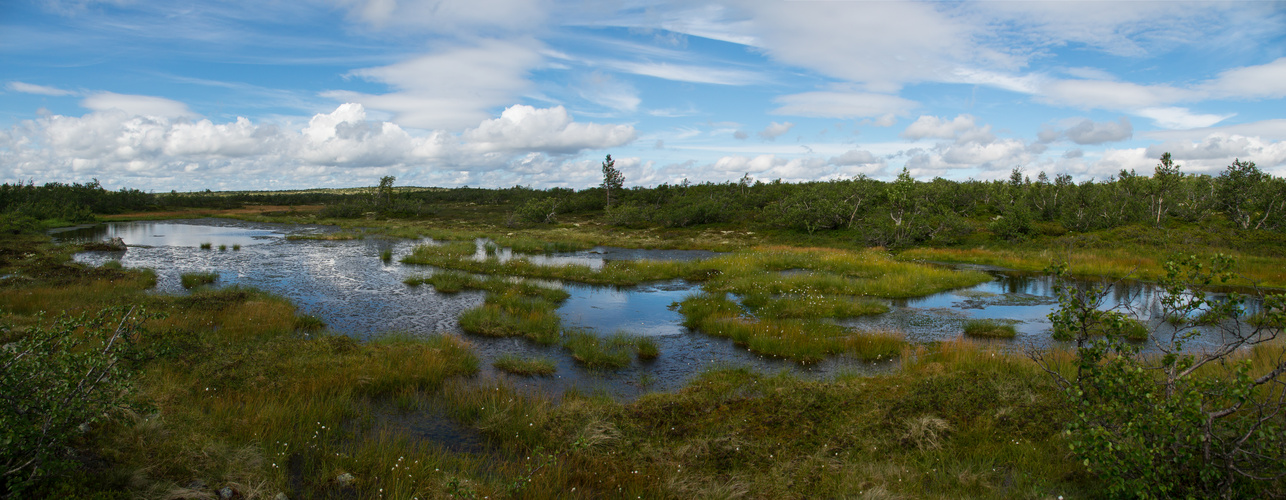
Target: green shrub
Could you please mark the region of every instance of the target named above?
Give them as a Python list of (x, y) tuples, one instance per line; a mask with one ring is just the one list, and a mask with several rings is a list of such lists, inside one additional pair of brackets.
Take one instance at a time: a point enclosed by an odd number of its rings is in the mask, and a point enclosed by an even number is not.
[[(1049, 315), (1056, 332), (1076, 341), (1075, 375), (1069, 379), (1039, 352), (1030, 353), (1060, 386), (1075, 416), (1065, 431), (1071, 451), (1093, 475), (1105, 481), (1108, 496), (1120, 498), (1262, 498), (1271, 486), (1261, 478), (1281, 477), (1286, 471), (1286, 405), (1281, 398), (1281, 376), (1286, 370), (1286, 361), (1277, 354), (1254, 355), (1263, 348), (1280, 353), (1280, 348), (1266, 345), (1282, 333), (1280, 328), (1264, 325), (1248, 330), (1207, 318), (1235, 319), (1243, 314), (1241, 297), (1232, 292), (1226, 301), (1207, 300), (1205, 288), (1232, 278), (1232, 259), (1218, 255), (1207, 263), (1190, 256), (1166, 263), (1160, 301), (1163, 318), (1181, 318), (1170, 332), (1155, 336), (1159, 355), (1143, 354), (1138, 344), (1125, 341), (1145, 327), (1121, 314), (1099, 310), (1107, 293), (1100, 287), (1082, 289), (1062, 283), (1063, 267), (1055, 268), (1059, 308)], [(1222, 344), (1199, 350), (1184, 349), (1187, 342), (1209, 328), (1218, 328)], [(1286, 306), (1286, 295), (1273, 295), (1263, 298), (1268, 311)]]
[[(132, 338), (146, 316), (141, 310), (115, 307), (77, 316), (62, 315), (46, 325), (44, 321), (38, 321), (16, 342), (0, 350), (0, 427), (0, 498), (22, 498), (24, 491), (46, 477), (64, 472), (71, 462), (73, 442), (87, 430), (127, 408), (132, 382), (126, 365), (119, 363), (132, 347)], [(9, 326), (3, 326), (4, 337), (8, 336)]]

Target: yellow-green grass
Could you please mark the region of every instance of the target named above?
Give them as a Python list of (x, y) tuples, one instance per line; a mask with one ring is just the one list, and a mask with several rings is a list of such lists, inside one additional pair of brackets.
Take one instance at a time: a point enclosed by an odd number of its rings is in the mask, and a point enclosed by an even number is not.
[(553, 303), (559, 303), (567, 299), (570, 295), (565, 290), (542, 285), (523, 280), (513, 280), (495, 276), (481, 277), (457, 271), (448, 270), (439, 272), (426, 276), (411, 276), (405, 279), (404, 283), (410, 286), (418, 286), (422, 284), (431, 284), (437, 292), (448, 293), (457, 293), (465, 289), (476, 289), (496, 293), (512, 292), (526, 296), (538, 297)]
[(467, 310), (460, 315), (459, 320), (460, 328), (469, 333), (494, 337), (522, 336), (542, 344), (552, 344), (558, 341), (561, 328), (561, 321), (555, 310), (555, 305), (543, 299), (525, 296), (515, 292), (489, 294), (482, 306)]
[[(979, 264), (1032, 272), (1041, 272), (1055, 262), (1066, 263), (1070, 274), (1082, 276), (1101, 276), (1155, 280), (1166, 276), (1165, 263), (1173, 252), (1158, 250), (1101, 249), (1072, 251), (1048, 249), (1033, 250), (1017, 249), (985, 249), (914, 248), (898, 253), (898, 259)], [(1235, 264), (1231, 270), (1238, 276), (1227, 285), (1258, 286), (1273, 288), (1286, 288), (1286, 259), (1234, 254)]]
[[(142, 293), (153, 283), (149, 273), (126, 270), (80, 269), (77, 275), (59, 277), (61, 284), (4, 289), (0, 295), (5, 324), (31, 324), (42, 320), (39, 312), (76, 311), (110, 305), (135, 305), (162, 316), (148, 321), (138, 336), (129, 339), (126, 363), (135, 374), (133, 400), (142, 411), (128, 412), (92, 430), (76, 444), (95, 460), (38, 485), (35, 496), (114, 498), (205, 498), (227, 485), (246, 498), (271, 498), (278, 492), (288, 492), (292, 498), (322, 498), (345, 494), (331, 481), (341, 470), (358, 476), (360, 491), (354, 498), (378, 498), (395, 491), (429, 498), (444, 490), (448, 473), (499, 491), (504, 487), (486, 474), (490, 467), (477, 458), (448, 454), (433, 445), (379, 432), (375, 409), (387, 401), (409, 401), (436, 390), (447, 378), (474, 373), (477, 367), (466, 343), (450, 335), (419, 338), (393, 334), (365, 344), (340, 335), (308, 339), (294, 334), (301, 322), (293, 306), (281, 298), (247, 289), (198, 290), (190, 295), (175, 297)], [(185, 488), (196, 479), (208, 485), (202, 490)], [(109, 270), (118, 278), (102, 279)]]
[[(983, 272), (959, 271), (893, 260), (886, 254), (874, 250), (858, 251), (813, 248), (763, 247), (699, 261), (611, 261), (597, 271), (586, 265), (569, 264), (556, 266), (539, 265), (520, 257), (503, 262), (491, 259), (479, 261), (467, 257), (468, 253), (457, 245), (452, 248), (425, 245), (417, 248), (402, 261), (482, 274), (509, 275), (607, 285), (633, 285), (643, 282), (682, 278), (708, 281), (706, 289), (759, 296), (793, 295), (804, 297), (823, 295), (842, 295), (899, 298), (920, 296), (989, 281), (990, 277)], [(841, 307), (838, 313), (845, 314), (870, 309), (866, 307)], [(804, 270), (808, 272), (784, 274), (790, 270)]]
[(900, 334), (889, 332), (861, 332), (831, 323), (815, 320), (751, 318), (723, 293), (691, 295), (678, 304), (678, 310), (685, 318), (684, 325), (710, 335), (729, 338), (757, 353), (786, 358), (805, 363), (820, 361), (829, 355), (841, 354), (868, 361), (890, 359), (897, 356), (906, 343)]
[[(875, 300), (842, 296), (831, 296), (819, 294), (791, 294), (769, 298), (762, 298), (754, 305), (754, 312), (761, 317), (782, 319), (791, 318), (847, 318), (885, 313), (889, 310), (888, 306)], [(753, 301), (751, 296), (746, 296), (742, 302), (749, 307)]]
[(548, 358), (540, 357), (528, 357), (524, 358), (513, 355), (506, 354), (493, 361), (493, 366), (502, 371), (513, 374), (523, 376), (546, 376), (551, 375), (556, 372), (556, 367), (554, 362)]
[(652, 359), (659, 356), (659, 349), (654, 340), (627, 332), (619, 331), (609, 336), (601, 337), (589, 331), (578, 329), (570, 329), (563, 332), (562, 345), (569, 350), (573, 359), (590, 368), (621, 368), (630, 365), (634, 354), (641, 359)]
[[(905, 370), (890, 375), (817, 382), (734, 369), (707, 372), (678, 392), (649, 394), (627, 404), (571, 392), (554, 401), (491, 381), (450, 383), (445, 392), (453, 415), (482, 429), (501, 446), (543, 464), (523, 485), (524, 498), (592, 498), (624, 496), (650, 498), (1041, 498), (1094, 496), (1094, 481), (1067, 452), (1061, 433), (1067, 412), (1047, 375), (1027, 359), (959, 343), (920, 348), (915, 356), (904, 356)], [(492, 492), (480, 487), (474, 491), (481, 497)]]
[(1010, 322), (993, 319), (972, 319), (965, 322), (963, 329), (964, 335), (971, 337), (998, 338), (1012, 338), (1016, 336), (1017, 332), (1014, 325)]
[(211, 284), (217, 281), (218, 273), (211, 271), (205, 272), (196, 272), (182, 273), (180, 277), (180, 281), (183, 288), (188, 289)]

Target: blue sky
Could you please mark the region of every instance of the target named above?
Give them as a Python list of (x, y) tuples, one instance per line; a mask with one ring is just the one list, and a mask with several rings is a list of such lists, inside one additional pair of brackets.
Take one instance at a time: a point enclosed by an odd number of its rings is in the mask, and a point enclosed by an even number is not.
[(1276, 175), (1286, 176), (1286, 4), (1278, 2), (1114, 2), (684, 1), (680, 2), (475, 0), (256, 0), (252, 1), (14, 0), (0, 7), (0, 181), (81, 182), (99, 179), (106, 187), (169, 191), (369, 186), (385, 175), (397, 175), (399, 185), (589, 187), (601, 182), (600, 161), (611, 153), (629, 185), (754, 179), (796, 181), (867, 176), (890, 180), (905, 166), (919, 180), (1005, 178), (1013, 168), (1101, 180), (1127, 168), (1149, 175), (1161, 152), (1170, 151), (1187, 172), (1216, 174), (1237, 157)]

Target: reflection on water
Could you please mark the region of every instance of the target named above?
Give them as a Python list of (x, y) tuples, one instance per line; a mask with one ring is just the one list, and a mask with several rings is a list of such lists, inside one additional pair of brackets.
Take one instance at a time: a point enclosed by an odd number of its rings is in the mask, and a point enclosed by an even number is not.
[[(187, 294), (178, 281), (181, 273), (212, 270), (219, 274), (218, 286), (241, 285), (259, 288), (291, 299), (302, 312), (320, 316), (334, 331), (362, 338), (397, 331), (426, 335), (441, 332), (460, 332), (456, 318), (462, 311), (482, 304), (483, 292), (440, 294), (428, 286), (408, 287), (401, 282), (409, 276), (433, 271), (430, 267), (402, 264), (399, 260), (425, 241), (369, 239), (344, 241), (288, 240), (283, 235), (299, 231), (316, 232), (319, 227), (264, 224), (209, 219), (194, 221), (116, 223), (59, 233), (57, 239), (122, 237), (132, 247), (126, 252), (84, 252), (75, 259), (94, 266), (118, 258), (124, 266), (156, 269), (159, 293)], [(621, 330), (655, 338), (661, 350), (659, 358), (615, 371), (591, 371), (578, 366), (561, 347), (537, 345), (524, 339), (468, 336), (486, 374), (513, 380), (516, 385), (557, 394), (570, 388), (628, 398), (650, 390), (672, 390), (681, 387), (696, 374), (713, 367), (742, 366), (763, 372), (791, 371), (806, 377), (832, 377), (839, 373), (863, 374), (893, 369), (892, 363), (870, 364), (838, 357), (810, 366), (755, 355), (725, 339), (694, 333), (681, 326), (682, 317), (667, 306), (701, 289), (699, 285), (679, 280), (627, 288), (565, 285), (571, 296), (558, 310), (565, 324), (608, 334)], [(1047, 314), (1054, 309), (1053, 284), (1048, 277), (994, 272), (995, 281), (916, 299), (891, 301), (889, 314), (842, 321), (856, 328), (902, 330), (910, 341), (923, 342), (958, 338), (965, 321), (971, 318), (1017, 319), (1018, 340), (996, 342), (1006, 346), (1051, 344)], [(1146, 283), (1123, 282), (1112, 285), (1105, 307), (1116, 307), (1152, 325), (1161, 325), (1156, 288)], [(536, 257), (550, 263), (571, 262), (597, 266), (617, 258), (660, 258), (683, 259), (709, 257), (709, 252), (597, 248), (589, 251)], [(556, 376), (523, 380), (492, 370), (489, 362), (504, 354), (545, 356), (556, 362)], [(204, 243), (243, 246), (239, 252), (197, 248)], [(384, 251), (393, 253), (390, 261), (380, 260)], [(1250, 300), (1247, 308), (1253, 312), (1259, 303)]]
[(516, 254), (510, 248), (492, 247), (490, 255), (487, 246), (490, 240), (480, 238), (475, 240), (476, 248), (473, 256), (474, 260), (481, 261), (495, 259), (502, 263), (517, 258), (525, 259), (534, 264), (545, 266), (580, 265), (587, 266), (594, 270), (600, 270), (606, 262), (617, 260), (654, 260), (687, 261), (707, 258), (720, 255), (716, 252), (701, 250), (634, 249), (599, 246), (588, 250), (540, 255)]
[(247, 227), (243, 224), (233, 224), (221, 219), (202, 219), (188, 224), (183, 221), (114, 223), (57, 230), (50, 233), (57, 242), (81, 242), (106, 241), (119, 236), (128, 246), (168, 246), (197, 247), (204, 243), (216, 247), (223, 245), (230, 247), (235, 245), (246, 246), (267, 243), (280, 239), (285, 235), (280, 230)]

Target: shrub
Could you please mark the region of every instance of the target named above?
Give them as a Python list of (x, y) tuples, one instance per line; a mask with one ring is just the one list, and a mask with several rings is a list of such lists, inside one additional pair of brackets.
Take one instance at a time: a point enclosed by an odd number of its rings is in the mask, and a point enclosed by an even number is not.
[[(1282, 374), (1286, 372), (1281, 346), (1272, 344), (1282, 330), (1271, 321), (1246, 327), (1241, 324), (1243, 298), (1233, 293), (1224, 301), (1209, 300), (1202, 288), (1231, 279), (1231, 259), (1219, 255), (1207, 264), (1191, 256), (1166, 263), (1167, 276), (1160, 281), (1164, 291), (1160, 300), (1163, 317), (1181, 318), (1173, 328), (1151, 332), (1159, 353), (1143, 355), (1139, 345), (1124, 341), (1129, 331), (1141, 327), (1117, 312), (1100, 310), (1106, 293), (1102, 287), (1081, 289), (1058, 282), (1059, 308), (1049, 315), (1056, 331), (1076, 341), (1075, 374), (1069, 379), (1037, 350), (1029, 353), (1054, 379), (1075, 411), (1066, 431), (1069, 447), (1091, 473), (1104, 479), (1110, 497), (1167, 498), (1260, 497), (1268, 484), (1260, 479), (1286, 476), (1286, 403), (1282, 398)], [(1217, 328), (1223, 343), (1197, 351), (1183, 349), (1187, 342), (1210, 328)], [(1280, 322), (1286, 295), (1272, 295), (1264, 298), (1265, 311), (1273, 311)], [(1060, 279), (1065, 268), (1058, 267), (1054, 273)]]
[[(132, 385), (127, 367), (119, 362), (132, 346), (133, 337), (147, 316), (140, 310), (115, 307), (77, 316), (62, 315), (46, 325), (41, 320), (16, 342), (0, 349), (0, 482), (0, 497), (23, 497), (22, 492), (43, 478), (60, 472), (70, 465), (72, 442), (93, 425), (109, 418), (128, 405), (127, 401)], [(7, 338), (9, 327), (1, 327)]]

